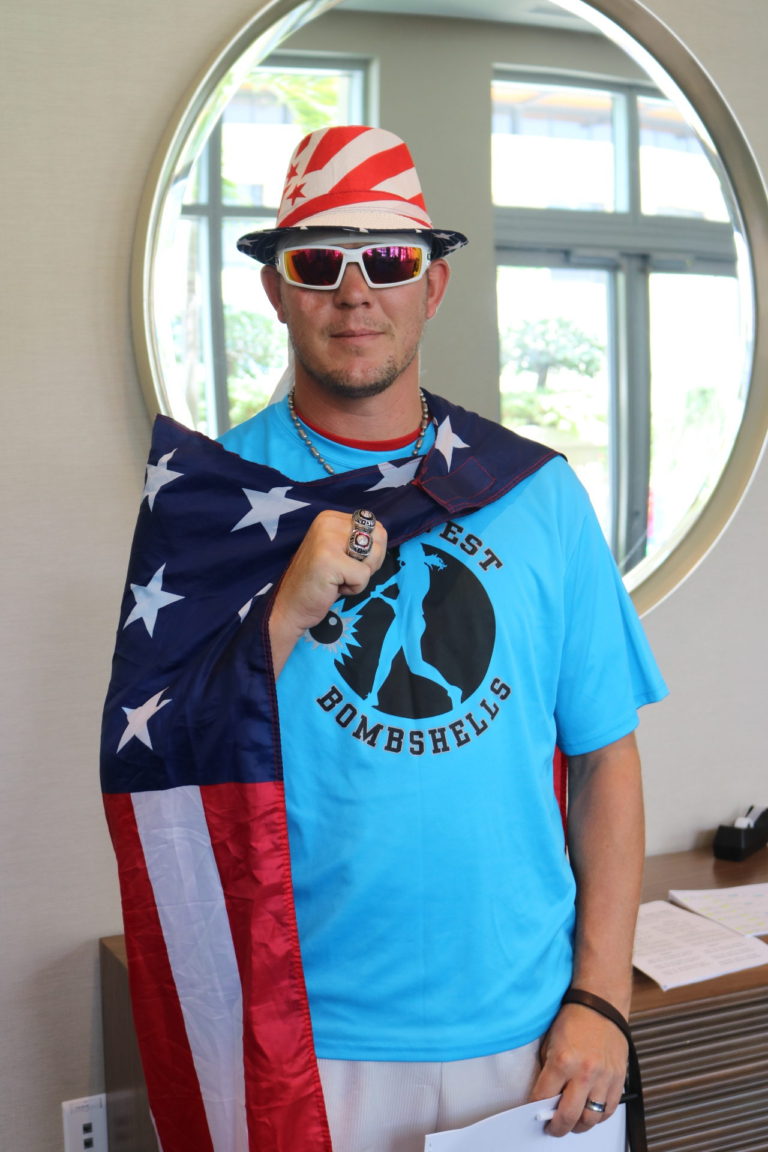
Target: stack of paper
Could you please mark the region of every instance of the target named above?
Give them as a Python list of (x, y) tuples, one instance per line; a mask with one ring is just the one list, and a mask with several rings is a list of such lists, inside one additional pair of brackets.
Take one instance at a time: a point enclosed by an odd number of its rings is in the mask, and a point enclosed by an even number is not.
[(663, 901), (654, 901), (640, 906), (633, 952), (633, 964), (659, 984), (664, 990), (713, 978), (732, 972), (768, 964), (768, 944), (705, 917)]
[(671, 890), (668, 894), (669, 899), (682, 907), (713, 920), (742, 934), (759, 936), (768, 935), (768, 882), (727, 888), (699, 890)]

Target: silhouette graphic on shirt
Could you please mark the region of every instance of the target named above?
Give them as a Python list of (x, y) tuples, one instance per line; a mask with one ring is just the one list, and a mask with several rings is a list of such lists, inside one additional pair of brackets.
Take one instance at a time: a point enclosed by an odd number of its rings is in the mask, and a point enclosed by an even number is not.
[(392, 548), (366, 590), (358, 596), (345, 598), (309, 634), (318, 645), (330, 647), (344, 637), (344, 651), (333, 663), (350, 689), (383, 713), (405, 719), (420, 719), (454, 711), (477, 689), (487, 672), (495, 640), (495, 615), (482, 583), (458, 558), (433, 546), (419, 543), (404, 553), (400, 548)]

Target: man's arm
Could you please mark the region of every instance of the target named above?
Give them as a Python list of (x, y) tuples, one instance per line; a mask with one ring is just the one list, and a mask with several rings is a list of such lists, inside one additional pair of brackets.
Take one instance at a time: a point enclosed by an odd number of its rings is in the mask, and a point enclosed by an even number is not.
[[(633, 733), (596, 751), (569, 758), (569, 853), (577, 884), (577, 911), (573, 985), (603, 997), (627, 1017), (630, 1006), (632, 979), (631, 957), (644, 860), (644, 826), (640, 761)], [(542, 1099), (562, 1093), (561, 1102), (547, 1132), (553, 1135), (584, 1131), (615, 1111), (623, 1088), (627, 1061), (627, 1042), (615, 1024), (582, 1005), (566, 1005), (558, 1013), (542, 1045), (542, 1068), (530, 1099)], [(587, 1099), (608, 1103), (604, 1114), (583, 1111)]]

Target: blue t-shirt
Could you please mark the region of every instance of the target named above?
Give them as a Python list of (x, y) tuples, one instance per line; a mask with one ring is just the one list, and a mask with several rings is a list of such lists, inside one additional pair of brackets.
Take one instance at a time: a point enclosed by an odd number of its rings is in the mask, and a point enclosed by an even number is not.
[[(293, 881), (301, 947), (318, 1057), (410, 1061), (464, 1059), (514, 1048), (539, 1036), (548, 1026), (571, 979), (575, 889), (551, 778), (554, 745), (573, 755), (606, 745), (636, 728), (638, 706), (662, 698), (666, 690), (586, 495), (567, 463), (557, 457), (488, 507), (435, 528), (393, 550), (363, 595), (337, 601), (327, 618), (296, 645), (278, 682)], [(224, 446), (298, 480), (320, 479), (323, 471), (299, 438), (283, 402), (223, 436)], [(384, 461), (392, 455), (354, 450), (312, 433), (312, 440), (337, 472)]]

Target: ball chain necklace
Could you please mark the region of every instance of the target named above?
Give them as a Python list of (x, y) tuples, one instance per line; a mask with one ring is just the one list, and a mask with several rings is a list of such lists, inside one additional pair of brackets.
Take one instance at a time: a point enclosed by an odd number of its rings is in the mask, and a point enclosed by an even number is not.
[[(299, 436), (305, 444), (311, 454), (329, 475), (335, 475), (335, 470), (324, 458), (312, 441), (297, 415), (295, 407), (294, 391), (292, 388), (287, 397), (289, 412), (293, 423)], [(425, 395), (420, 388), (419, 392), (421, 405), (421, 419), (418, 432), (418, 436), (412, 453), (414, 457), (419, 455), (429, 421), (429, 411)]]

